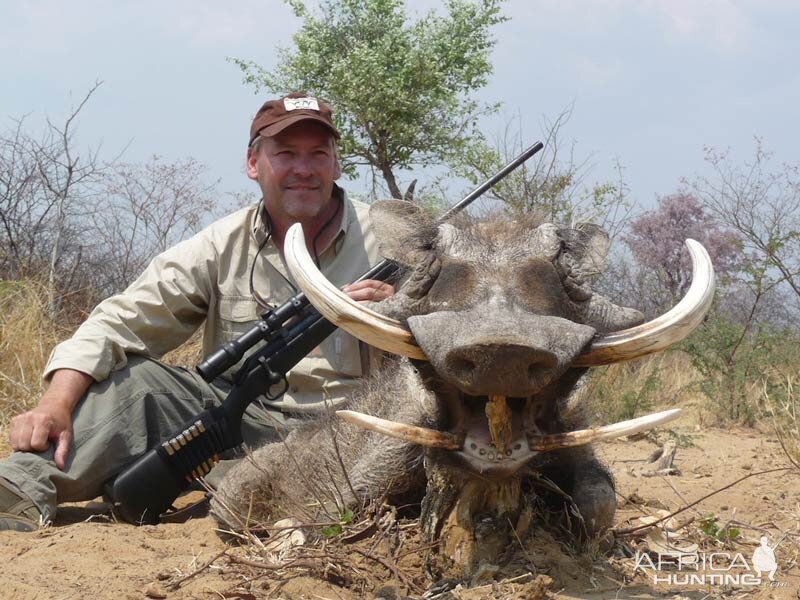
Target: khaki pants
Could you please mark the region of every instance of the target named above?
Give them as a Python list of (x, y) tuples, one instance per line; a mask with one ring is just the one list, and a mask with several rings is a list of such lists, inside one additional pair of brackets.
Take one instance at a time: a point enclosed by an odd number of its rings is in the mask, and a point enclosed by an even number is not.
[[(45, 519), (54, 519), (58, 503), (88, 500), (101, 496), (105, 483), (146, 452), (164, 440), (202, 411), (219, 405), (226, 397), (230, 385), (219, 380), (210, 385), (197, 374), (184, 368), (168, 366), (144, 357), (129, 355), (128, 365), (123, 369), (111, 373), (107, 380), (92, 385), (73, 411), (73, 436), (64, 471), (58, 470), (53, 460), (54, 446), (43, 452), (14, 452), (0, 464), (0, 475), (17, 485), (36, 505)], [(287, 424), (279, 413), (266, 412), (255, 402), (248, 407), (242, 425), (243, 438), (248, 447), (279, 439), (278, 428)], [(228, 461), (224, 461), (207, 476), (210, 483), (217, 484)]]

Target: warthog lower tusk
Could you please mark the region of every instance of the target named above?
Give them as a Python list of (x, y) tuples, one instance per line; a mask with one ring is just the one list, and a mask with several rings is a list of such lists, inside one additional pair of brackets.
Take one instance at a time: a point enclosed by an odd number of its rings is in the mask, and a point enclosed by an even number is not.
[(357, 426), (409, 442), (424, 446), (452, 450), (460, 450), (463, 446), (463, 438), (451, 433), (439, 431), (391, 421), (350, 410), (339, 410), (334, 413), (343, 420)]
[[(528, 435), (529, 450), (540, 452), (546, 452), (583, 445), (598, 441), (629, 435), (650, 429), (673, 420), (681, 414), (681, 408), (664, 411), (601, 427), (557, 434), (537, 435)], [(423, 446), (451, 450), (463, 450), (464, 438), (455, 434), (396, 422), (349, 410), (339, 410), (334, 413), (339, 418), (354, 425), (398, 439)]]
[(681, 409), (672, 409), (601, 427), (557, 434), (537, 435), (528, 435), (529, 448), (534, 451), (545, 452), (578, 446), (601, 440), (611, 439), (644, 431), (673, 420), (679, 416)]
[(686, 245), (691, 257), (693, 273), (691, 286), (681, 301), (668, 312), (650, 321), (635, 327), (602, 335), (594, 340), (573, 363), (573, 366), (595, 366), (629, 360), (660, 351), (682, 340), (701, 324), (713, 301), (715, 285), (714, 269), (707, 251), (699, 242), (687, 238)]
[(318, 269), (308, 252), (302, 227), (298, 222), (290, 227), (284, 240), (284, 250), (287, 267), (301, 289), (315, 308), (329, 321), (359, 339), (374, 347), (396, 354), (423, 360), (428, 359), (413, 339), (411, 332), (400, 322), (380, 314), (353, 300), (334, 286)]

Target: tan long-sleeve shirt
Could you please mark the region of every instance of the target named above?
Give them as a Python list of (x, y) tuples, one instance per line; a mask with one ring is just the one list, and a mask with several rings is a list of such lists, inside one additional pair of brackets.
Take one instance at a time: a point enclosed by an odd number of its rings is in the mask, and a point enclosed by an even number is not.
[[(259, 216), (258, 204), (240, 210), (214, 223), (193, 237), (180, 243), (154, 258), (142, 275), (122, 293), (102, 301), (71, 338), (56, 346), (43, 373), (46, 379), (57, 369), (70, 368), (89, 374), (97, 381), (105, 379), (111, 371), (125, 367), (127, 352), (158, 358), (187, 340), (199, 327), (203, 325), (203, 351), (207, 354), (250, 329), (261, 311), (249, 292), (250, 269), (259, 246), (265, 239), (265, 228)], [(361, 372), (361, 359), (357, 340), (338, 329), (289, 372), (289, 390), (274, 405), (281, 408), (291, 407), (299, 409), (319, 407), (324, 394), (334, 401), (352, 391)], [(376, 242), (369, 226), (368, 205), (350, 200), (343, 194), (341, 227), (332, 244), (319, 255), (321, 270), (337, 287), (352, 282), (380, 260)], [(259, 255), (254, 270), (254, 288), (262, 298), (278, 306), (295, 294), (294, 284), (276, 247), (270, 241)]]

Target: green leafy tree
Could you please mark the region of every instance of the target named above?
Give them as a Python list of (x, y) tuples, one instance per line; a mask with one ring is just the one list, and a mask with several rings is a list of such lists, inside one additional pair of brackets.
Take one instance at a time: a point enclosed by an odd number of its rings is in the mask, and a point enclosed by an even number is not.
[(365, 166), (384, 180), (391, 196), (401, 197), (397, 179), (398, 171), (436, 164), (457, 164), (468, 149), (480, 145), (483, 139), (476, 127), (477, 117), (497, 110), (497, 106), (482, 104), (471, 98), (474, 91), (485, 86), (491, 73), (490, 52), (495, 42), (490, 33), (491, 27), (505, 20), (500, 14), (501, 0), (446, 0), (443, 16), (431, 11), (416, 20), (408, 19), (404, 0), (325, 0), (314, 13), (300, 0), (286, 0), (303, 23), (294, 37), (294, 50), (280, 49), (279, 67), (268, 71), (250, 60), (232, 59), (244, 72), (245, 82), (275, 93), (303, 91), (323, 97), (333, 105), (337, 125), (342, 135), (339, 147), (343, 170), (352, 176), (358, 166)]

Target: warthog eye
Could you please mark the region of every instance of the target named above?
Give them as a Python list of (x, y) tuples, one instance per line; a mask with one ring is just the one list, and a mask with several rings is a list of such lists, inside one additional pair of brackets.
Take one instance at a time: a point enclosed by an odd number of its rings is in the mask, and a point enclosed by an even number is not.
[(448, 310), (463, 308), (467, 306), (474, 290), (475, 284), (475, 277), (474, 268), (466, 263), (448, 258), (443, 258), (441, 262), (441, 268), (438, 276), (429, 291), (428, 298), (433, 306), (440, 305), (446, 306)]
[(536, 314), (559, 316), (566, 316), (568, 312), (567, 308), (568, 302), (561, 279), (555, 267), (551, 262), (539, 259), (532, 259), (516, 270), (516, 287), (519, 300), (523, 302), (527, 309)]

